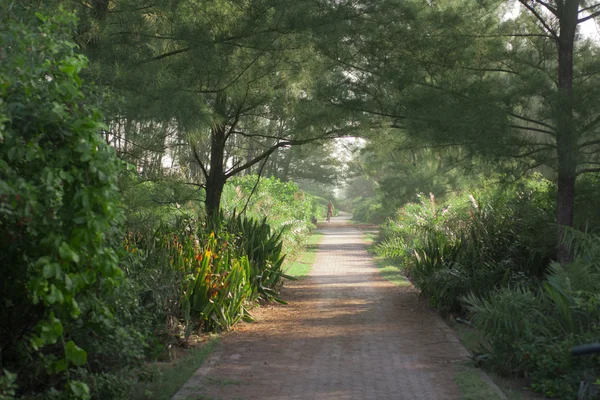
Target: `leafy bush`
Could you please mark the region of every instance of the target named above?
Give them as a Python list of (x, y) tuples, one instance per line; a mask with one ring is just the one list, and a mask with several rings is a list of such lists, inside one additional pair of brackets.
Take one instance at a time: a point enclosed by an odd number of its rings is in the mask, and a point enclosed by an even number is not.
[[(550, 396), (567, 399), (575, 397), (579, 381), (586, 376), (597, 377), (600, 370), (599, 356), (570, 357), (570, 348), (577, 344), (597, 342), (600, 334), (600, 237), (571, 230), (565, 240), (575, 254), (575, 261), (565, 268), (552, 262), (555, 231), (552, 225), (554, 211), (553, 196), (554, 186), (537, 175), (516, 185), (493, 190), (489, 187), (452, 197), (441, 205), (435, 204), (435, 199), (422, 196), (420, 204), (406, 204), (396, 218), (388, 221), (382, 229), (382, 240), (378, 247), (379, 253), (405, 263), (413, 282), (437, 309), (443, 312), (464, 313), (468, 311), (474, 325), (482, 336), (482, 352), (488, 356), (488, 364), (499, 373), (525, 375), (530, 378), (534, 389)], [(592, 384), (590, 391), (599, 389)]]
[(16, 390), (18, 387), (16, 384), (17, 375), (10, 372), (4, 369), (2, 377), (0, 375), (0, 400), (11, 400), (16, 399), (15, 394), (16, 396)]
[(367, 198), (365, 199), (359, 199), (355, 201), (352, 207), (353, 219), (360, 222), (371, 223), (383, 223), (389, 214), (389, 212), (383, 208), (380, 201), (376, 198)]
[[(488, 357), (488, 364), (500, 373), (525, 375), (530, 378), (534, 389), (550, 396), (567, 399), (575, 397), (580, 379), (587, 376), (596, 377), (600, 371), (598, 356), (576, 358), (569, 355), (571, 347), (577, 344), (597, 342), (600, 334), (600, 237), (572, 230), (565, 239), (577, 258), (566, 269), (552, 262), (555, 231), (552, 225), (554, 211), (553, 196), (554, 186), (537, 175), (515, 185), (498, 189), (487, 187), (450, 198), (442, 205), (435, 205), (435, 199), (422, 196), (419, 204), (406, 204), (395, 219), (389, 220), (382, 229), (382, 240), (378, 247), (379, 253), (405, 263), (413, 281), (434, 307), (443, 312), (464, 313), (468, 311), (474, 325), (482, 336), (482, 350)], [(593, 383), (590, 390), (597, 391)]]
[(127, 217), (126, 226), (127, 230), (144, 234), (149, 230), (156, 229), (163, 225), (172, 225), (176, 223), (178, 218), (185, 217), (192, 218), (200, 214), (202, 193), (193, 186), (186, 184), (184, 179), (177, 176), (168, 175), (160, 177), (155, 177), (155, 182), (133, 172), (120, 176), (119, 187), (122, 194), (125, 213)]
[(105, 128), (98, 111), (92, 105), (79, 77), (80, 70), (86, 66), (86, 58), (73, 52), (75, 46), (67, 39), (75, 18), (67, 13), (59, 12), (51, 17), (40, 15), (8, 20), (0, 34), (0, 198), (0, 235), (2, 242), (0, 261), (2, 268), (0, 317), (3, 323), (0, 327), (2, 367), (19, 372), (18, 382), (23, 392), (38, 388), (60, 387), (69, 398), (88, 398), (90, 389), (82, 382), (75, 380), (69, 371), (91, 360), (75, 331), (113, 329), (114, 315), (104, 301), (103, 294), (112, 291), (121, 274), (115, 245), (122, 220), (116, 181), (121, 164), (98, 132)]
[(193, 328), (199, 322), (205, 331), (230, 330), (246, 313), (245, 307), (252, 294), (250, 281), (251, 277), (251, 271), (247, 257), (238, 255), (236, 249), (232, 249), (226, 242), (219, 248), (215, 237), (212, 233), (203, 248), (194, 242), (193, 237), (178, 237), (171, 244), (175, 252), (172, 262), (174, 267), (181, 265), (187, 273), (181, 301), (184, 320), (188, 328)]

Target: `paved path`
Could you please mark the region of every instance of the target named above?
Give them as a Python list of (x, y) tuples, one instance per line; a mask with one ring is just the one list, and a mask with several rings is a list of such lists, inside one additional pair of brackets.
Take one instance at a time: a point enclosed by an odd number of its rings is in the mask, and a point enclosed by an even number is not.
[(388, 400), (409, 399), (459, 399), (458, 388), (452, 379), (458, 368), (457, 364), (467, 358), (468, 354), (445, 323), (418, 298), (414, 289), (398, 287), (382, 279), (365, 247), (360, 232), (341, 218), (336, 218), (322, 230), (324, 237), (320, 244), (315, 264), (308, 278), (287, 284), (284, 294), (290, 305), (263, 306), (255, 312), (257, 323), (245, 324), (226, 336), (210, 359), (173, 399), (215, 399), (219, 400), (242, 399)]

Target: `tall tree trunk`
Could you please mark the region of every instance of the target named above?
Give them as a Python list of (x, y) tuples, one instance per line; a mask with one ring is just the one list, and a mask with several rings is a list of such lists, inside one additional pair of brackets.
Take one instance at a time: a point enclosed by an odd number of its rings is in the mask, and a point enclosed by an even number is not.
[(284, 158), (282, 163), (281, 178), (279, 178), (283, 181), (288, 181), (289, 179), (289, 174), (292, 157), (292, 149), (287, 149), (287, 150), (284, 155)]
[(226, 181), (226, 176), (224, 166), (225, 128), (223, 125), (218, 125), (211, 130), (211, 148), (210, 167), (205, 187), (206, 193), (205, 206), (208, 219), (211, 220), (218, 216), (221, 202), (221, 198)]
[(563, 2), (558, 2), (559, 6), (560, 30), (558, 44), (558, 98), (556, 114), (558, 116), (557, 123), (557, 138), (558, 176), (557, 201), (558, 247), (557, 258), (560, 263), (568, 263), (571, 259), (571, 254), (563, 243), (564, 227), (569, 227), (573, 225), (574, 213), (575, 189), (577, 162), (577, 147), (578, 139), (573, 120), (573, 58), (574, 42), (577, 25), (579, 1), (575, 0), (567, 0)]
[[(205, 208), (209, 221), (215, 221), (215, 217), (218, 217), (220, 209), (222, 193), (227, 180), (225, 170), (224, 159), (226, 140), (226, 125), (223, 123), (218, 123), (211, 130), (211, 147), (208, 176), (206, 181), (205, 192), (206, 190)], [(224, 116), (226, 107), (226, 96), (221, 93), (216, 96), (215, 110), (217, 114)]]

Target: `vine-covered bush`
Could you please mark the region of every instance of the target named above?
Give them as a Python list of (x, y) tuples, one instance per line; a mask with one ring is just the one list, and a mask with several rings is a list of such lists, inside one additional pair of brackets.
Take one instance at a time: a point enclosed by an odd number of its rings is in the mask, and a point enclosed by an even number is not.
[[(116, 179), (121, 164), (99, 133), (105, 127), (78, 74), (86, 65), (86, 59), (74, 52), (74, 45), (67, 39), (75, 18), (69, 14), (60, 12), (52, 16), (28, 13), (29, 17), (1, 20), (4, 26), (0, 33), (0, 260), (2, 278), (0, 282), (0, 369), (18, 373), (16, 384), (26, 391), (41, 387), (47, 399), (61, 392), (68, 398), (88, 398), (89, 387), (68, 373), (92, 360), (73, 333), (88, 328), (95, 331), (112, 330), (114, 319), (111, 309), (104, 303), (102, 294), (110, 292), (121, 275), (115, 245), (123, 215), (120, 210)], [(3, 379), (12, 379), (9, 372)]]

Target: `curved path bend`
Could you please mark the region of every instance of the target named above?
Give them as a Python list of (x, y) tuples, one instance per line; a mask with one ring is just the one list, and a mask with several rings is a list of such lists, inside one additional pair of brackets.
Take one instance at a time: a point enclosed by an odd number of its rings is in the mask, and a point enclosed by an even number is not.
[(460, 363), (468, 358), (468, 353), (439, 316), (418, 299), (414, 289), (395, 286), (382, 278), (368, 253), (360, 231), (347, 223), (347, 217), (338, 217), (321, 229), (324, 236), (320, 243), (315, 263), (309, 276), (301, 280), (287, 283), (283, 295), (289, 305), (266, 305), (253, 312), (257, 322), (245, 324), (225, 336), (209, 359), (172, 399), (261, 400), (290, 399), (341, 400), (456, 399), (460, 396), (454, 377)]

